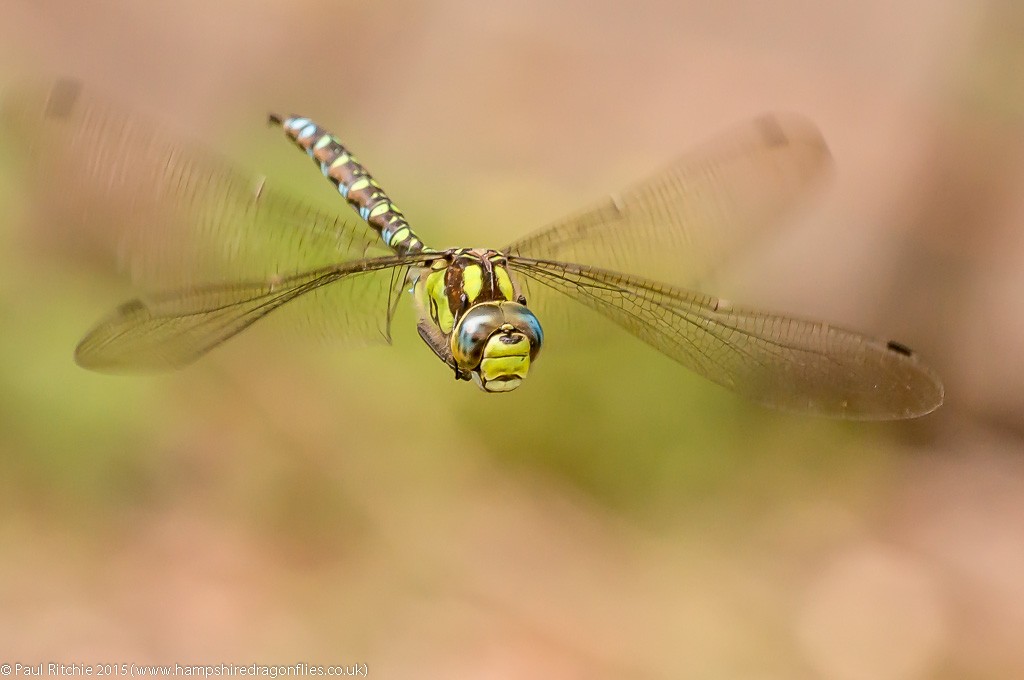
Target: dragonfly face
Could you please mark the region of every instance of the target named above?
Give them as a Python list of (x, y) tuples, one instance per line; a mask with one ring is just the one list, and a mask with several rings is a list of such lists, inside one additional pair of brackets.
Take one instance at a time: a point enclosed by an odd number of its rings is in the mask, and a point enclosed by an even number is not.
[(507, 258), (499, 251), (478, 249), (455, 249), (444, 252), (419, 279), (416, 289), (421, 314), (420, 331), (425, 342), (454, 369), (458, 378), (471, 379), (486, 392), (505, 392), (513, 390), (522, 383), (539, 352), (543, 339), (543, 332), (537, 318), (526, 306), (507, 269)]
[(454, 359), (460, 368), (471, 373), (473, 379), (485, 392), (504, 392), (511, 391), (518, 387), (526, 377), (532, 362), (538, 356), (543, 340), (543, 333), (537, 317), (525, 306), (516, 302), (505, 301), (480, 303), (470, 308), (459, 321), (450, 338), (450, 348)]

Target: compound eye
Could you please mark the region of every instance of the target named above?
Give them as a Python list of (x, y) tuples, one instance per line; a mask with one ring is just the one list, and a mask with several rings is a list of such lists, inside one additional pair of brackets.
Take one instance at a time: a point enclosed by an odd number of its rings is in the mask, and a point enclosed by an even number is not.
[(529, 341), (531, 349), (531, 360), (535, 360), (541, 348), (543, 341), (543, 331), (538, 319), (528, 308), (521, 304), (506, 302), (502, 307), (504, 313), (505, 323), (510, 324), (517, 331), (525, 336)]
[(481, 303), (468, 310), (463, 316), (452, 334), (451, 345), (453, 357), (458, 365), (465, 370), (473, 370), (480, 364), (485, 346), (488, 338), (506, 323), (501, 308), (495, 303)]

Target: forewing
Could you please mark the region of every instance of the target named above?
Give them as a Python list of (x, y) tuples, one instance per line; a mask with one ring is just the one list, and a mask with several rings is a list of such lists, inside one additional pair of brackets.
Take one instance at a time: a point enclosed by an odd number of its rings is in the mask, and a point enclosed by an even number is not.
[(75, 81), (60, 81), (51, 87), (6, 89), (0, 114), (5, 146), (20, 149), (30, 170), (30, 184), (51, 230), (73, 242), (84, 227), (117, 246), (136, 283), (151, 288), (263, 277), (306, 270), (375, 255), (387, 255), (374, 231), (358, 220), (346, 221), (333, 212), (321, 210), (273, 189), (263, 179), (238, 171), (201, 147), (188, 146), (137, 114), (130, 114), (101, 98), (84, 92)]
[(85, 368), (106, 372), (157, 371), (179, 368), (190, 363), (259, 320), (282, 308), (303, 315), (304, 305), (313, 304), (319, 313), (324, 303), (320, 296), (337, 295), (346, 302), (333, 309), (336, 315), (331, 324), (332, 336), (352, 340), (388, 339), (389, 302), (393, 292), (394, 276), (403, 276), (407, 266), (421, 264), (430, 256), (417, 254), (408, 256), (371, 259), (258, 282), (212, 285), (186, 289), (146, 299), (137, 299), (120, 306), (85, 337), (76, 349), (76, 361)]
[(520, 258), (509, 258), (514, 270), (591, 308), (694, 372), (757, 402), (780, 409), (842, 418), (884, 420), (914, 417), (928, 413), (942, 404), (943, 388), (937, 376), (903, 345), (880, 341), (826, 324), (733, 306), (720, 299), (634, 277), (596, 268)]
[(583, 212), (549, 226), (508, 246), (507, 253), (539, 259), (564, 261), (637, 274), (682, 285), (692, 285), (733, 254), (781, 224), (821, 181), (828, 176), (832, 161), (826, 145), (815, 125), (795, 114), (768, 114), (730, 131), (687, 154), (661, 172)]

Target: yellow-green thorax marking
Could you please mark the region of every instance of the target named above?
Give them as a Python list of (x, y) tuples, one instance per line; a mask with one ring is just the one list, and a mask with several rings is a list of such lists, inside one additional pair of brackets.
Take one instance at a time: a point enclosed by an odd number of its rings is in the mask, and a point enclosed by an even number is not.
[(435, 261), (429, 273), (422, 277), (424, 298), (417, 297), (426, 307), (432, 320), (445, 335), (450, 334), (455, 324), (455, 320), (473, 305), (484, 302), (514, 301), (517, 293), (507, 269), (506, 259), (501, 253), (492, 250), (458, 249), (449, 252), (445, 258)]

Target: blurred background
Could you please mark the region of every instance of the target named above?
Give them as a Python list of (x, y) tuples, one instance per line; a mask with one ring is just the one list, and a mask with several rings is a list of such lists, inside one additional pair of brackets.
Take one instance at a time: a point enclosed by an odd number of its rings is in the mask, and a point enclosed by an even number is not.
[(157, 377), (107, 377), (75, 366), (71, 351), (85, 330), (133, 291), (125, 276), (89, 247), (90, 236), (43, 224), (6, 139), (0, 149), (0, 662), (367, 664), (371, 678), (1024, 678), (1024, 305), (1024, 5), (1011, 1), (687, 2), (261, 2), (6, 0), (0, 22), (0, 83), (73, 74), (256, 172), (279, 175), (300, 194), (325, 196), (329, 188), (306, 160), (263, 123), (268, 110), (314, 116), (352, 147), (433, 245), (500, 245), (625, 186), (730, 125), (769, 110), (797, 110), (819, 124), (836, 158), (835, 184), (779, 237), (743, 257), (713, 294), (899, 339), (918, 350), (946, 381), (946, 405), (919, 421), (888, 424), (841, 423), (775, 413), (743, 402), (613, 329), (594, 327), (602, 342), (545, 354), (525, 387), (497, 399), (455, 381), (419, 342), (406, 309), (390, 346), (355, 348), (252, 331), (187, 370)]

